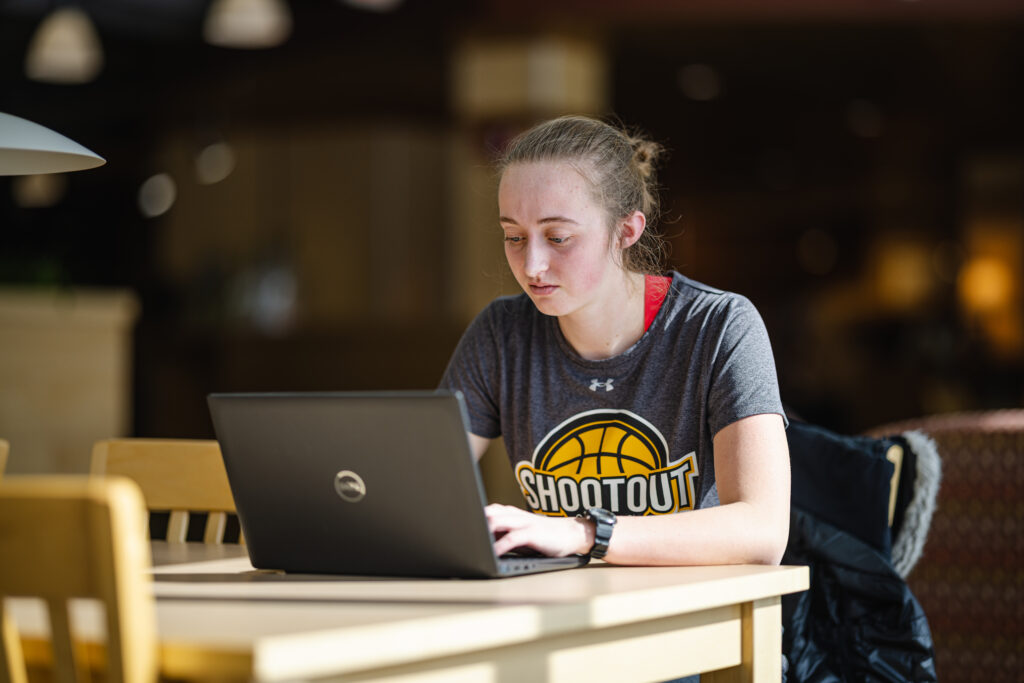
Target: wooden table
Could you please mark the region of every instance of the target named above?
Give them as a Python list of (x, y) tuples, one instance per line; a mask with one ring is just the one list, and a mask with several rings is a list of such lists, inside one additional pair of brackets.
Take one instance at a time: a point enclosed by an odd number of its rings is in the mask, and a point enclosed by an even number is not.
[[(175, 678), (273, 681), (332, 678), (349, 681), (621, 681), (660, 680), (716, 669), (705, 681), (779, 681), (781, 668), (780, 595), (808, 588), (807, 567), (721, 566), (656, 568), (620, 567), (597, 563), (584, 568), (501, 580), (421, 580), (323, 576), (288, 576), (255, 570), (237, 547), (190, 545), (177, 549), (154, 543), (154, 578), (163, 675)], [(82, 629), (99, 628), (100, 615), (89, 616), (83, 604)]]

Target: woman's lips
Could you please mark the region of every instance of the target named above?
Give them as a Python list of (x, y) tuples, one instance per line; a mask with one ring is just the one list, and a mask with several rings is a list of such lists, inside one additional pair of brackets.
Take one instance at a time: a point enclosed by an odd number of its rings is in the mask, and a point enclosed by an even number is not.
[(531, 293), (542, 296), (551, 294), (557, 289), (557, 285), (541, 284), (531, 284), (529, 285)]

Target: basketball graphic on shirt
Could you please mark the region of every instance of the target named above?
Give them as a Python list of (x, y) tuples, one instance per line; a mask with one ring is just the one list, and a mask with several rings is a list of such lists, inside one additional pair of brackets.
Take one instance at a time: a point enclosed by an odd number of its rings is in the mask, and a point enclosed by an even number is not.
[(693, 451), (681, 457), (670, 458), (666, 441), (657, 428), (637, 414), (624, 410), (594, 410), (577, 414), (552, 429), (535, 449), (532, 461), (521, 461), (516, 468), (516, 477), (528, 506), (537, 513), (554, 516), (579, 515), (591, 507), (602, 507), (618, 514), (665, 514), (692, 508), (697, 467), (696, 456)]
[(652, 434), (636, 425), (634, 420), (627, 421), (618, 416), (601, 419), (593, 419), (589, 416), (582, 416), (565, 427), (540, 454), (539, 462), (535, 459), (535, 466), (552, 473), (588, 476), (600, 476), (604, 474), (616, 474), (627, 475), (644, 473), (664, 467), (665, 456), (663, 444), (658, 443), (658, 435)]

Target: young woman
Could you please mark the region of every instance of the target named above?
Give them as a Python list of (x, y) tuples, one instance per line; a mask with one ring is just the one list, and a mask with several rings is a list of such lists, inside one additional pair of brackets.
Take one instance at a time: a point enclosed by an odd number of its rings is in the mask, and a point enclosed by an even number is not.
[(542, 123), (513, 140), (500, 163), (499, 216), (508, 264), (525, 294), (494, 300), (466, 330), (443, 377), (442, 387), (464, 392), (471, 423), (470, 439), (478, 459), (494, 437), (502, 436), (530, 512), (511, 506), (491, 505), (486, 509), (498, 554), (526, 546), (547, 555), (587, 554), (620, 564), (666, 564), (779, 563), (787, 542), (790, 479), (785, 424), (769, 340), (758, 313), (747, 299), (693, 281), (676, 272), (661, 276), (662, 241), (653, 229), (658, 203), (653, 170), (660, 147), (600, 121), (572, 115)]

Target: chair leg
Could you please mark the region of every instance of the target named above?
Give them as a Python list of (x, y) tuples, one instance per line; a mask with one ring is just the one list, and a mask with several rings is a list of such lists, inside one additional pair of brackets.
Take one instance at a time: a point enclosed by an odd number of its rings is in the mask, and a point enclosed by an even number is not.
[(227, 522), (227, 514), (224, 512), (209, 512), (204, 535), (204, 543), (211, 544), (216, 544), (223, 543)]
[(186, 543), (189, 519), (189, 512), (184, 510), (175, 510), (170, 512), (167, 534), (167, 541), (173, 543)]
[(12, 619), (8, 617), (4, 608), (3, 598), (0, 598), (0, 683), (27, 683), (27, 675), (19, 636)]
[(73, 643), (67, 603), (63, 601), (52, 601), (48, 601), (50, 624), (54, 661), (54, 680), (63, 683), (85, 683), (75, 659)]

